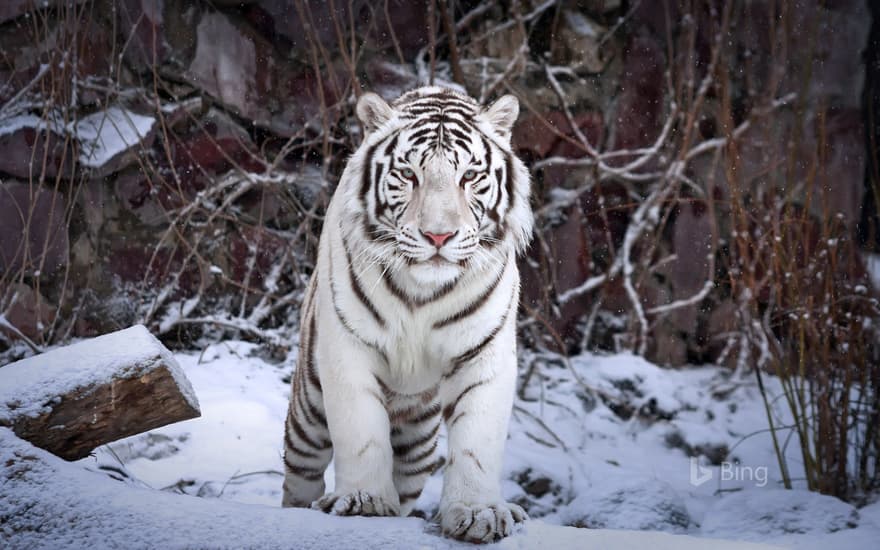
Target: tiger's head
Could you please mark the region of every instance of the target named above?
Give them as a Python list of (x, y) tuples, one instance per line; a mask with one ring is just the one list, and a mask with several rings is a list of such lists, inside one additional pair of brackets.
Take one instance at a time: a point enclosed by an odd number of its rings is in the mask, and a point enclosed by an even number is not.
[(502, 261), (511, 250), (523, 252), (531, 236), (533, 221), (529, 203), (530, 189), (529, 172), (510, 149), (511, 130), (519, 111), (518, 99), (508, 94), (485, 107), (465, 95), (440, 87), (425, 87), (408, 92), (390, 104), (374, 93), (363, 94), (357, 104), (357, 115), (366, 130), (365, 140), (354, 155), (347, 170), (360, 179), (350, 183), (345, 216), (358, 223), (351, 224), (349, 233), (354, 232), (371, 257), (393, 271), (407, 270), (416, 282), (427, 285), (444, 284), (456, 279), (466, 270), (484, 268), (490, 263)]

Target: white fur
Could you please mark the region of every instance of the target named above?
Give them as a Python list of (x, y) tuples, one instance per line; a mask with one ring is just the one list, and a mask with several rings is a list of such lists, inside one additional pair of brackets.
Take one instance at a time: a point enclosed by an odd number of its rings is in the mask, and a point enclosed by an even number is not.
[[(360, 194), (366, 151), (400, 125), (396, 110), (371, 93), (359, 103), (358, 112), (371, 132), (348, 164), (326, 214), (318, 252), (315, 303), (317, 335), (315, 354), (336, 467), (336, 495), (377, 502), (375, 511), (408, 513), (411, 504), (401, 509), (393, 479), (389, 415), (375, 395), (378, 377), (397, 393), (414, 394), (437, 388), (444, 407), (477, 381), (490, 381), (466, 393), (455, 412), (467, 412), (448, 431), (448, 453), (440, 510), (443, 532), (465, 540), (489, 540), (509, 534), (512, 525), (526, 516), (518, 506), (504, 502), (499, 488), (502, 458), (517, 371), (515, 321), (520, 291), (516, 254), (524, 249), (532, 232), (528, 172), (517, 158), (512, 159), (516, 195), (512, 211), (506, 213), (507, 230), (502, 241), (488, 251), (477, 244), (478, 222), (468, 209), (465, 192), (456, 184), (461, 175), (440, 155), (428, 163), (421, 185), (412, 192), (393, 241), (374, 242), (365, 236), (361, 223), (363, 209)], [(500, 150), (509, 152), (509, 132), (519, 108), (509, 95), (478, 115), (477, 126)], [(418, 299), (430, 296), (452, 281), (458, 281), (451, 292), (421, 307), (407, 307), (381, 280), (386, 270), (398, 287)], [(488, 282), (500, 280), (478, 313), (438, 329), (433, 324), (454, 314), (486, 292)], [(488, 346), (455, 375), (447, 378), (454, 358), (479, 344), (497, 326), (501, 328)], [(348, 255), (361, 288), (387, 323), (381, 327), (352, 289), (348, 268)], [(439, 252), (418, 231), (448, 231), (459, 231)], [(411, 265), (401, 258), (397, 247), (405, 248), (416, 261)], [(342, 312), (347, 328), (334, 310), (334, 304)]]

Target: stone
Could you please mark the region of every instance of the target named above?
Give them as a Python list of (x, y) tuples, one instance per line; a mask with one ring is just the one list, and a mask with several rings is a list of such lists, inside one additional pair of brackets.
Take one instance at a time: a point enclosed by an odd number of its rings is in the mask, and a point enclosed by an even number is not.
[(67, 202), (62, 194), (34, 184), (30, 185), (8, 180), (0, 183), (0, 272), (7, 276), (12, 276), (21, 270), (32, 277), (47, 277), (67, 264), (69, 249), (67, 217)]
[(38, 5), (35, 0), (4, 0), (0, 5), (0, 23), (4, 23), (39, 9), (53, 8), (60, 5), (68, 5), (72, 7), (82, 3), (86, 0), (41, 0)]
[(621, 0), (578, 0), (575, 2), (569, 2), (579, 7), (582, 6), (588, 13), (607, 14), (611, 12), (619, 10), (621, 7)]
[(862, 111), (858, 107), (830, 109), (823, 123), (816, 120), (814, 138), (822, 163), (819, 174), (814, 181), (814, 191), (821, 199), (812, 201), (811, 206), (814, 213), (819, 216), (824, 216), (842, 214), (846, 223), (852, 226), (859, 222), (864, 191), (864, 178), (867, 153), (865, 149), (863, 118)]
[(137, 162), (139, 155), (143, 154), (151, 145), (155, 136), (156, 119), (152, 116), (142, 115), (118, 106), (113, 106), (82, 117), (70, 126), (70, 130), (79, 142), (79, 162), (82, 167), (90, 169), (93, 177), (105, 176)]
[[(271, 56), (263, 57), (268, 46), (264, 41), (220, 12), (205, 12), (196, 26), (196, 47), (195, 54), (184, 75), (191, 82), (226, 105), (233, 108), (242, 116), (253, 119), (268, 119), (268, 113), (261, 105), (259, 98), (263, 96), (271, 85), (270, 75), (272, 60)], [(261, 56), (258, 61), (258, 48)]]
[[(658, 135), (663, 123), (662, 116), (666, 108), (664, 98), (665, 83), (664, 74), (666, 63), (663, 47), (657, 39), (643, 31), (632, 36), (624, 50), (624, 65), (619, 85), (620, 89), (615, 116), (617, 135), (612, 149), (633, 149), (651, 145)], [(626, 160), (617, 160), (622, 164)]]
[(651, 341), (646, 356), (652, 362), (661, 365), (676, 367), (685, 365), (688, 361), (688, 348), (686, 340), (682, 337), (681, 332), (677, 330), (667, 321), (662, 321), (654, 324), (651, 331)]
[(578, 11), (568, 9), (563, 11), (560, 22), (558, 42), (561, 46), (552, 48), (553, 54), (552, 59), (554, 64), (567, 66), (579, 73), (599, 73), (603, 71), (606, 65), (607, 57), (600, 46), (600, 42), (607, 31), (605, 28)]
[(0, 151), (4, 151), (0, 158), (0, 172), (25, 180), (42, 181), (51, 180), (60, 175), (70, 177), (73, 173), (73, 144), (65, 141), (65, 129), (61, 124), (33, 115), (23, 114), (0, 121)]
[[(57, 307), (28, 285), (14, 282), (7, 290), (7, 294), (11, 299), (3, 314), (7, 323), (13, 326), (22, 334), (30, 339), (39, 341), (44, 333), (53, 323), (57, 314)], [(0, 331), (7, 337), (13, 340), (19, 339), (18, 333), (0, 324)]]
[[(564, 113), (554, 110), (545, 113), (525, 115), (515, 126), (512, 135), (513, 150), (527, 159), (537, 160), (552, 156), (559, 156), (571, 158), (581, 158), (587, 154), (576, 139), (575, 134)], [(575, 124), (592, 146), (599, 148), (603, 137), (604, 129), (603, 118), (599, 112), (587, 111), (572, 116)]]
[(273, 45), (247, 24), (224, 13), (207, 11), (195, 22), (195, 49), (180, 77), (221, 103), (239, 116), (280, 136), (287, 137), (297, 135), (305, 128), (320, 128), (325, 115), (332, 121), (339, 114), (336, 106), (342, 99), (342, 92), (349, 83), (350, 76), (340, 63), (323, 68), (319, 82), (312, 67), (295, 63), (278, 56)]
[[(389, 0), (388, 5), (388, 11), (390, 19), (385, 17), (384, 10), (373, 8), (372, 40), (375, 48), (390, 52), (393, 52), (393, 40), (390, 33), (393, 32), (404, 56), (407, 60), (411, 59), (423, 48), (427, 46), (429, 42), (428, 37), (427, 12), (423, 4), (406, 0)], [(372, 6), (378, 6), (380, 2), (374, 2)], [(438, 28), (442, 29), (442, 25), (438, 23)]]
[(379, 94), (388, 101), (394, 100), (405, 92), (417, 86), (418, 82), (417, 76), (410, 67), (391, 62), (378, 56), (367, 61), (365, 65), (365, 72), (367, 89)]

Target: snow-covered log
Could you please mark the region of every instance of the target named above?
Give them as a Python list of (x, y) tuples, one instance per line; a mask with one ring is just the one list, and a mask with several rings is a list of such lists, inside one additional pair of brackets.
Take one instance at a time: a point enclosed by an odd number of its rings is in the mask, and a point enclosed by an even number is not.
[[(435, 529), (418, 518), (373, 518), (332, 516), (306, 509), (286, 509), (201, 498), (128, 486), (104, 476), (60, 460), (18, 438), (7, 429), (0, 429), (0, 546), (6, 548), (209, 548), (314, 549), (363, 548), (406, 549), (416, 548), (447, 549), (474, 549), (474, 545), (441, 538)], [(609, 550), (771, 550), (779, 547), (752, 543), (716, 540), (664, 533), (580, 528), (555, 526), (534, 520), (526, 522), (523, 529), (493, 547), (504, 550), (590, 548)]]
[(19, 437), (68, 460), (83, 458), (99, 445), (161, 426), (200, 416), (199, 405), (189, 382), (169, 351), (141, 324), (127, 329), (47, 352), (0, 368), (0, 426), (10, 427)]

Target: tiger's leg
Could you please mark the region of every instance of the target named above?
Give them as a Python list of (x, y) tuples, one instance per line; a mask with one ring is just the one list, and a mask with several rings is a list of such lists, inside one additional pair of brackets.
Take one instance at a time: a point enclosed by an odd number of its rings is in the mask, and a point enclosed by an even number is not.
[(404, 516), (409, 515), (422, 491), (427, 479), (437, 467), (436, 453), (441, 415), (441, 409), (436, 388), (413, 396), (402, 396), (391, 400), (389, 407), (392, 422), (391, 435), (391, 442), (394, 453), (394, 463), (393, 478), (400, 502), (400, 514)]
[(448, 457), (440, 506), (441, 526), (444, 534), (459, 539), (474, 542), (490, 542), (511, 534), (514, 524), (527, 519), (527, 515), (519, 505), (505, 502), (501, 497), (500, 482), (503, 452), (512, 405), (517, 371), (514, 326), (514, 315), (510, 315), (505, 325), (492, 341), (475, 357), (453, 369), (441, 384), (441, 398), (444, 406), (443, 413), (448, 432)]
[(293, 378), (291, 395), (285, 427), (285, 445), (284, 456), (285, 474), (282, 505), (286, 507), (307, 507), (324, 493), (325, 485), (323, 476), (332, 456), (330, 437), (324, 410), (322, 389), (314, 360), (314, 326), (311, 321), (307, 321), (301, 336), (301, 346), (296, 370)]
[(319, 327), (329, 333), (319, 347), (319, 371), (323, 388), (328, 425), (333, 446), (336, 487), (334, 491), (321, 497), (312, 504), (313, 508), (339, 515), (398, 515), (399, 501), (392, 478), (393, 457), (390, 439), (390, 423), (384, 396), (374, 373), (379, 369), (381, 359), (376, 351), (362, 343), (332, 319)]

